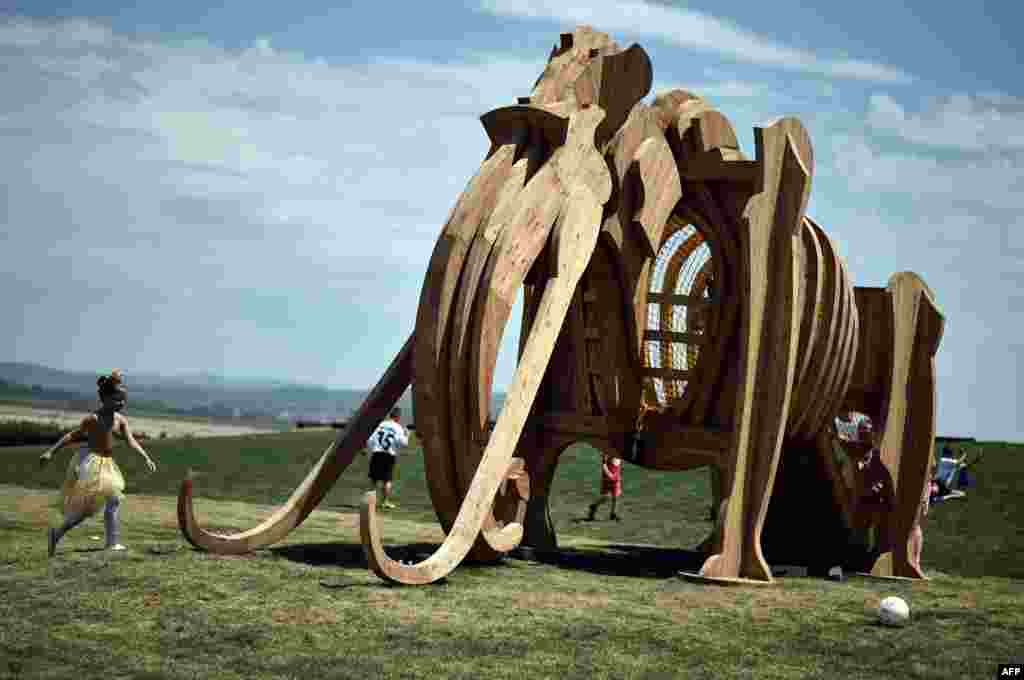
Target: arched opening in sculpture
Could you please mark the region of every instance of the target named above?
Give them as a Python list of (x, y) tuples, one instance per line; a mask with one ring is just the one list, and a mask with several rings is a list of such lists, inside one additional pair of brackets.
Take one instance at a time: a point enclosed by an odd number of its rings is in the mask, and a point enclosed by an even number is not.
[(647, 294), (647, 327), (644, 336), (644, 367), (648, 369), (645, 381), (645, 396), (652, 405), (661, 408), (671, 407), (676, 412), (682, 412), (695, 391), (692, 386), (700, 382), (702, 347), (716, 341), (713, 324), (715, 293), (715, 270), (712, 249), (704, 232), (693, 224), (684, 223), (678, 216), (673, 216), (666, 227), (662, 245), (652, 267)]

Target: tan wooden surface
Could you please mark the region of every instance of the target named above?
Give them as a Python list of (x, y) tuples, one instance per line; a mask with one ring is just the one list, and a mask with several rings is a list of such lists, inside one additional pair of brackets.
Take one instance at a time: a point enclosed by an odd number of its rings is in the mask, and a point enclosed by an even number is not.
[(894, 349), (892, 378), (881, 448), (881, 458), (893, 478), (896, 496), (896, 507), (889, 522), (894, 545), (878, 559), (871, 572), (874, 576), (897, 576), (925, 578), (920, 569), (909, 562), (908, 541), (928, 477), (928, 469), (932, 461), (934, 440), (935, 382), (934, 359), (944, 328), (944, 318), (926, 284), (914, 273), (902, 272), (892, 276), (887, 287), (893, 299), (893, 335)]
[[(446, 537), (439, 551), (417, 565), (398, 564), (384, 553), (374, 495), (366, 496), (359, 529), (372, 571), (389, 581), (425, 584), (447, 575), (465, 558), (492, 559), (523, 541), (550, 549), (558, 545), (548, 509), (551, 482), (562, 450), (580, 440), (630, 460), (634, 436), (644, 444), (632, 463), (661, 471), (713, 467), (716, 526), (701, 547), (709, 554), (697, 578), (707, 583), (771, 583), (760, 540), (783, 441), (825, 458), (825, 476), (847, 525), (859, 521), (852, 493), (830, 453), (836, 412), (859, 406), (883, 429), (882, 458), (896, 485), (897, 504), (881, 526), (885, 550), (873, 574), (923, 577), (907, 560), (906, 543), (923, 491), (934, 433), (935, 374), (933, 362), (945, 319), (922, 279), (907, 271), (893, 276), (887, 289), (854, 288), (851, 273), (824, 229), (805, 214), (815, 162), (809, 134), (794, 117), (755, 130), (755, 160), (745, 157), (729, 118), (695, 94), (676, 89), (644, 103), (654, 77), (648, 54), (637, 44), (623, 50), (608, 36), (584, 25), (562, 35), (529, 95), (480, 117), (491, 146), (443, 225), (426, 271), (413, 333), (349, 428), (332, 444), (285, 505), (254, 529), (229, 537), (202, 530), (193, 513), (191, 479), (182, 483), (178, 519), (186, 539), (207, 550), (239, 554), (280, 540), (314, 508), (410, 382), (431, 499)], [(516, 375), (493, 431), (487, 430), (498, 350), (518, 291), (525, 293)], [(666, 263), (663, 290), (650, 291), (653, 262), (669, 238), (690, 223), (697, 231)], [(684, 295), (675, 291), (688, 257), (705, 244), (711, 259), (685, 271), (694, 277)], [(646, 368), (645, 342), (659, 342), (660, 366)], [(647, 328), (649, 304), (658, 306), (660, 326)], [(673, 320), (685, 307), (688, 326), (677, 331)], [(665, 400), (654, 395), (655, 380), (666, 380)], [(681, 362), (672, 352), (680, 342), (688, 346)]]
[[(404, 565), (388, 558), (383, 549), (375, 514), (374, 495), (368, 493), (361, 513), (361, 533), (371, 567), (381, 578), (408, 584), (432, 582), (450, 573), (466, 555), (483, 526), (486, 507), (491, 505), (528, 415), (573, 293), (596, 244), (600, 226), (601, 205), (586, 187), (577, 186), (558, 225), (561, 269), (546, 285), (536, 317), (544, 321), (535, 324), (525, 347), (506, 401), (454, 526), (437, 552), (417, 565)], [(522, 533), (522, 525), (512, 524), (502, 529), (506, 533)]]
[(714, 554), (706, 560), (699, 573), (706, 578), (773, 580), (761, 553), (760, 532), (768, 502), (791, 397), (801, 310), (796, 305), (798, 278), (804, 274), (796, 269), (794, 252), (800, 242), (800, 229), (810, 189), (809, 143), (798, 120), (784, 118), (769, 127), (755, 130), (762, 171), (761, 192), (748, 204), (748, 231), (743, 235), (749, 290), (743, 321), (743, 358), (745, 365), (736, 407), (738, 415), (733, 441), (724, 463), (732, 468), (722, 534)]

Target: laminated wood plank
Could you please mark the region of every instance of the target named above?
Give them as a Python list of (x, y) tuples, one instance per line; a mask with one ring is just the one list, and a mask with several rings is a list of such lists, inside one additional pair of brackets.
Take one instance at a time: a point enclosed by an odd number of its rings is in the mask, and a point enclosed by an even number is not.
[[(585, 187), (576, 186), (556, 227), (561, 233), (557, 244), (566, 250), (558, 260), (562, 268), (558, 276), (548, 279), (537, 314), (537, 318), (511, 385), (506, 403), (499, 417), (472, 484), (453, 526), (441, 547), (427, 559), (417, 564), (405, 565), (389, 558), (385, 553), (375, 512), (375, 495), (371, 492), (365, 497), (360, 519), (361, 537), (371, 569), (383, 579), (410, 584), (433, 582), (451, 572), (468, 553), (475, 538), (483, 528), (485, 518), (505, 474), (532, 406), (577, 284), (596, 245), (601, 221), (601, 203)], [(522, 525), (514, 524), (502, 528), (502, 538), (515, 545), (522, 536)]]
[(833, 249), (832, 243), (813, 219), (807, 216), (807, 222), (815, 232), (818, 241), (822, 249), (822, 261), (824, 277), (822, 303), (819, 307), (821, 330), (821, 340), (813, 346), (805, 377), (806, 383), (806, 399), (801, 401), (790, 417), (790, 427), (794, 432), (801, 428), (815, 406), (815, 401), (821, 398), (827, 378), (830, 359), (829, 353), (834, 346), (841, 327), (841, 276), (838, 258)]
[(655, 330), (649, 330), (644, 332), (644, 341), (658, 341), (683, 343), (702, 344), (706, 339), (705, 335), (692, 332), (679, 332)]
[(694, 374), (688, 370), (669, 368), (648, 367), (641, 370), (643, 375), (647, 377), (667, 379), (678, 380), (689, 380)]
[(878, 559), (871, 572), (875, 576), (925, 578), (918, 566), (910, 563), (907, 543), (922, 496), (933, 454), (935, 405), (935, 380), (934, 359), (944, 328), (944, 317), (934, 302), (934, 296), (921, 278), (910, 272), (902, 272), (891, 276), (887, 287), (893, 299), (893, 336), (892, 375), (881, 447), (881, 460), (892, 476), (896, 495), (896, 507), (890, 520), (894, 545)]
[[(514, 164), (506, 182), (499, 193), (496, 206), (489, 220), (479, 226), (463, 266), (452, 321), (451, 339), (448, 354), (448, 407), (451, 432), (460, 434), (451, 437), (452, 464), (455, 474), (455, 487), (460, 498), (464, 496), (480, 458), (487, 436), (486, 424), (490, 414), (470, 408), (472, 399), (468, 382), (468, 365), (471, 354), (470, 339), (473, 305), (476, 299), (484, 269), (497, 240), (515, 217), (524, 194), (531, 169), (536, 167), (544, 153), (543, 141), (534, 137), (525, 154)], [(477, 551), (480, 558), (487, 558), (486, 552), (481, 546)]]
[(820, 325), (819, 310), (823, 300), (825, 282), (822, 259), (822, 250), (814, 229), (805, 221), (801, 231), (805, 255), (803, 308), (798, 355), (799, 361), (794, 384), (794, 402), (790, 416), (790, 428), (795, 413), (802, 412), (807, 403), (808, 387), (805, 382), (810, 361), (818, 336)]
[(827, 417), (826, 411), (838, 386), (843, 357), (850, 343), (850, 333), (852, 329), (853, 307), (852, 293), (846, 271), (841, 259), (836, 256), (839, 285), (840, 305), (838, 309), (838, 332), (828, 353), (825, 367), (826, 375), (820, 391), (815, 397), (806, 418), (798, 430), (803, 437), (810, 438), (821, 428), (823, 420)]
[(447, 353), (449, 345), (451, 310), (464, 260), (478, 227), (487, 221), (512, 170), (517, 147), (511, 144), (502, 147), (486, 159), (452, 210), (433, 251), (423, 285), (417, 313), (415, 349), (413, 363), (413, 405), (417, 422), (417, 433), (424, 450), (424, 463), (433, 506), (443, 529), (447, 531), (454, 520), (459, 501), (456, 489), (456, 475), (451, 455), (448, 412), (446, 395), (449, 383)]
[(654, 292), (648, 292), (647, 299), (648, 304), (661, 304), (685, 306), (687, 307), (710, 306), (715, 301), (698, 294), (678, 294)]
[(795, 249), (799, 246), (799, 232), (808, 197), (813, 160), (806, 133), (796, 119), (783, 119), (766, 128), (754, 128), (763, 175), (760, 194), (752, 198), (747, 208), (749, 229), (744, 238), (749, 293), (744, 316), (742, 354), (745, 360), (737, 402), (736, 431), (723, 462), (733, 470), (722, 533), (714, 554), (706, 560), (698, 575), (727, 581), (742, 578), (772, 582), (771, 573), (761, 553), (760, 535), (776, 468), (792, 390), (801, 311), (796, 305), (798, 286)]

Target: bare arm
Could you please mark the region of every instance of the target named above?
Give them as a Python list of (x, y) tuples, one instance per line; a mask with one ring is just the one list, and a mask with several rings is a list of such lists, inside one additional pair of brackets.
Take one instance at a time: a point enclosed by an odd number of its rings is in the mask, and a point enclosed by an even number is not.
[(138, 453), (145, 461), (151, 472), (155, 471), (156, 467), (154, 463), (147, 453), (134, 437), (128, 424), (127, 419), (119, 414), (120, 425), (119, 429), (121, 434), (127, 442), (130, 447)]
[(68, 432), (61, 437), (55, 444), (44, 452), (40, 457), (40, 465), (45, 466), (49, 461), (54, 453), (58, 451), (68, 444), (85, 439), (87, 436), (90, 418), (86, 417), (81, 422), (78, 428)]

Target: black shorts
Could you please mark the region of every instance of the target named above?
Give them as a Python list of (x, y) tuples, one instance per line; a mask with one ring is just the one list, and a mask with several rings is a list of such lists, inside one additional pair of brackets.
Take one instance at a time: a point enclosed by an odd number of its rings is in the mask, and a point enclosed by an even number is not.
[(392, 455), (382, 451), (372, 453), (370, 462), (369, 477), (372, 481), (377, 481), (388, 482), (392, 481), (393, 470), (396, 458)]

